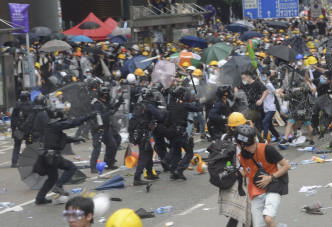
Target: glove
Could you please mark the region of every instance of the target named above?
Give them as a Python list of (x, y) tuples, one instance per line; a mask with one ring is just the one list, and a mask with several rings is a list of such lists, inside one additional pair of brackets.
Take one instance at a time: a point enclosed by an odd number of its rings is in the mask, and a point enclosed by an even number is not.
[(122, 104), (123, 102), (124, 104), (124, 99), (122, 95), (121, 95), (118, 100), (118, 102)]
[(91, 113), (86, 115), (87, 119), (89, 120), (95, 118), (97, 114), (97, 111), (92, 111)]

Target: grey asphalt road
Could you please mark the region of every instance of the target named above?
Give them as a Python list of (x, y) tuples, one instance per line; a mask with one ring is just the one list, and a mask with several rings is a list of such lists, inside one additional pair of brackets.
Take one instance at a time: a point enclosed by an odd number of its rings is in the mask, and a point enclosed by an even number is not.
[[(161, 206), (173, 205), (173, 212), (157, 215), (153, 218), (143, 220), (143, 226), (148, 227), (163, 227), (168, 222), (173, 222), (173, 226), (182, 227), (192, 226), (207, 227), (226, 226), (227, 218), (218, 214), (218, 206), (217, 201), (218, 189), (209, 183), (209, 173), (198, 174), (195, 169), (185, 171), (188, 181), (171, 181), (168, 173), (161, 173), (160, 180), (153, 182), (150, 193), (147, 193), (144, 186), (132, 187), (133, 177), (126, 175), (134, 174), (135, 169), (123, 170), (108, 171), (105, 175), (112, 175), (121, 174), (125, 180), (125, 189), (108, 191), (103, 193), (109, 193), (111, 197), (121, 198), (123, 202), (111, 202), (111, 208), (104, 214), (106, 218), (116, 210), (122, 208), (130, 208), (135, 210), (142, 208), (148, 211), (152, 211)], [(299, 161), (312, 158), (312, 154), (304, 151), (297, 151), (297, 148), (291, 147), (289, 149), (280, 151), (287, 160), (298, 163), (297, 167), (289, 172), (290, 177), (289, 194), (282, 197), (276, 221), (285, 224), (289, 227), (306, 226), (332, 226), (332, 209), (326, 209), (327, 215), (312, 215), (301, 212), (300, 207), (304, 205), (310, 205), (319, 200), (324, 207), (332, 207), (332, 188), (324, 188), (326, 184), (332, 182), (332, 163), (314, 164), (301, 165)], [(0, 207), (0, 226), (18, 226), (27, 227), (32, 226), (36, 227), (51, 226), (68, 226), (62, 219), (62, 213), (65, 205), (51, 205), (35, 206), (33, 200), (37, 192), (28, 188), (20, 179), (17, 169), (10, 168), (10, 163), (13, 141), (9, 136), (0, 137), (0, 158), (0, 188), (6, 188), (7, 192), (0, 195), (0, 202), (13, 202), (17, 205), (22, 207), (24, 211), (12, 212), (7, 212)], [(97, 174), (91, 174), (89, 169), (82, 169), (89, 177), (85, 183), (78, 185), (68, 185), (64, 187), (70, 191), (74, 188), (81, 187), (91, 191), (107, 179), (97, 178)], [(92, 147), (90, 140), (83, 144), (73, 145), (73, 150), (85, 160), (88, 160)], [(318, 194), (308, 197), (303, 193), (299, 193), (299, 189), (303, 186), (320, 185), (324, 186), (316, 189)], [(206, 141), (199, 141), (198, 136), (195, 136), (195, 149), (205, 148), (210, 144)], [(316, 140), (316, 150), (322, 150), (331, 141), (327, 140), (320, 141)], [(117, 155), (118, 165), (123, 165), (124, 150), (119, 150)], [(96, 217), (94, 226), (104, 226), (104, 223), (99, 223)], [(67, 159), (74, 161), (73, 156), (66, 156)], [(160, 166), (156, 165), (155, 170), (161, 170)], [(278, 130), (282, 132), (285, 129), (280, 126)], [(201, 153), (202, 157), (207, 157), (207, 153)], [(332, 158), (332, 154), (327, 154), (328, 158)], [(304, 147), (310, 145), (305, 142)], [(67, 133), (73, 133), (73, 129)], [(50, 198), (54, 197), (51, 193)]]

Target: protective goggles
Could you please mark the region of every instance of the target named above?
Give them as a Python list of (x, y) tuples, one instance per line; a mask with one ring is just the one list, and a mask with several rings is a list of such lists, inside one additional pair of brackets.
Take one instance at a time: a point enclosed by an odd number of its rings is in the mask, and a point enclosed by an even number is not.
[(66, 210), (64, 211), (63, 212), (63, 219), (68, 222), (71, 221), (76, 221), (81, 220), (84, 215), (85, 217), (85, 212), (81, 210)]

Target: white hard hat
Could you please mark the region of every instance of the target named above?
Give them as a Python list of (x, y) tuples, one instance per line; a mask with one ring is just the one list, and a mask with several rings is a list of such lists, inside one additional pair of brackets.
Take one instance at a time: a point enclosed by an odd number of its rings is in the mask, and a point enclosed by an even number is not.
[(136, 82), (136, 76), (133, 74), (131, 73), (127, 75), (127, 78), (126, 78), (129, 84), (132, 84)]
[(199, 85), (199, 79), (197, 78), (192, 78), (194, 79), (190, 81), (189, 84), (192, 85), (193, 85), (193, 83), (192, 83), (193, 81), (195, 86), (197, 86)]
[(137, 51), (139, 51), (139, 48), (137, 44), (135, 44), (132, 46), (132, 50), (133, 49)]
[(192, 70), (192, 71), (196, 70), (196, 67), (192, 66), (187, 67), (188, 70)]
[(217, 77), (218, 79), (217, 75), (211, 74), (210, 75), (208, 82), (208, 83), (212, 84), (216, 84), (217, 82)]
[(224, 66), (227, 62), (227, 61), (223, 59), (224, 60), (219, 61), (218, 64), (219, 69), (220, 68)]

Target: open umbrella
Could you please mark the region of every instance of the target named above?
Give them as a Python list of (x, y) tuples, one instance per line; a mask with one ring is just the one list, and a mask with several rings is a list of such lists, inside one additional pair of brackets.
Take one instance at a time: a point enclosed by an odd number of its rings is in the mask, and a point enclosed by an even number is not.
[(39, 36), (43, 37), (44, 36), (50, 35), (52, 32), (52, 30), (50, 28), (42, 26), (37, 26), (39, 27), (35, 27), (31, 29), (31, 33), (32, 32), (38, 35)]
[(110, 42), (115, 43), (119, 43), (117, 44), (124, 45), (128, 40), (128, 38), (127, 37), (123, 35), (118, 35), (120, 36), (114, 36), (110, 38)]
[(180, 42), (190, 47), (200, 47), (198, 48), (203, 49), (207, 48), (207, 42), (203, 39), (200, 38), (196, 36), (185, 36), (180, 39)]
[(152, 61), (143, 61), (148, 59), (149, 58), (142, 55), (138, 56), (136, 56), (130, 59), (125, 60), (123, 66), (121, 70), (123, 74), (130, 73), (134, 73), (134, 72), (137, 68), (141, 68), (143, 70), (147, 68), (147, 67), (151, 65)]
[(41, 46), (40, 51), (48, 52), (65, 51), (70, 50), (71, 48), (71, 46), (67, 43), (65, 41), (57, 40), (52, 40), (47, 42)]
[(316, 42), (316, 46), (317, 48), (328, 43), (329, 39), (330, 38), (324, 38), (321, 40), (317, 43)]
[(322, 110), (328, 115), (331, 117), (332, 117), (332, 100), (330, 99), (328, 94), (323, 94), (325, 95), (322, 95), (317, 98), (316, 98), (315, 102), (321, 110)]
[(12, 47), (11, 47), (7, 49), (6, 48), (5, 53), (13, 54), (16, 53), (20, 54), (19, 53), (25, 54), (25, 50), (20, 48)]
[(126, 186), (124, 186), (124, 181), (123, 177), (119, 174), (115, 176), (108, 180), (104, 183), (93, 190), (107, 190), (118, 189), (122, 189)]
[(70, 39), (70, 41), (77, 42), (94, 42), (90, 37), (82, 35), (77, 35), (79, 36), (74, 36), (74, 37)]
[(252, 31), (249, 31), (245, 32), (245, 33), (241, 35), (240, 39), (242, 40), (240, 41), (248, 41), (248, 40), (256, 37), (258, 38), (262, 37), (262, 34), (261, 34), (257, 32)]
[(199, 55), (191, 52), (178, 52), (171, 55), (169, 60), (180, 65), (181, 65), (185, 62), (189, 63), (190, 65), (194, 65), (194, 66), (198, 64), (201, 58)]
[(210, 18), (215, 16), (216, 14), (216, 10), (214, 6), (210, 5), (206, 5), (202, 8), (207, 11), (204, 15), (205, 20), (209, 20)]
[(252, 68), (252, 61), (250, 57), (248, 56), (233, 56), (227, 62), (221, 69), (220, 74), (220, 79), (222, 84), (230, 85), (238, 87), (241, 85), (241, 73), (247, 70)]
[(297, 53), (302, 54), (309, 54), (310, 52), (307, 46), (305, 41), (304, 41), (302, 37), (296, 36), (293, 37), (286, 40), (285, 41), (283, 45), (287, 46), (290, 45), (292, 49), (294, 49)]
[(286, 29), (290, 26), (288, 24), (280, 21), (273, 21), (269, 22), (265, 25), (268, 27), (274, 28), (277, 29)]
[(207, 43), (211, 43), (214, 44), (220, 42), (221, 42), (221, 38), (219, 37), (217, 37), (213, 35), (209, 36), (208, 35), (205, 39)]
[(80, 45), (74, 42), (70, 41), (66, 41), (68, 40), (64, 41), (69, 44), (72, 48), (80, 47)]
[(173, 81), (174, 80), (176, 71), (175, 70), (175, 64), (169, 61), (164, 60), (160, 60), (155, 66), (155, 67), (151, 75), (152, 84), (153, 83), (159, 82), (163, 84), (164, 88), (164, 89), (169, 88)]
[(233, 49), (232, 45), (226, 44), (228, 43), (220, 42), (222, 43), (218, 43), (208, 48), (203, 52), (201, 60), (203, 62), (208, 65), (211, 61), (216, 60), (214, 61), (219, 61), (225, 58), (230, 55)]
[(105, 54), (104, 51), (97, 47), (85, 47), (84, 49), (83, 47), (83, 52), (92, 53), (96, 55), (101, 54)]
[(63, 33), (56, 31), (52, 32), (52, 33), (48, 35), (43, 37), (42, 42), (44, 43), (51, 40), (65, 40), (66, 38), (66, 37)]
[[(38, 35), (34, 33), (29, 32), (29, 42), (30, 44), (36, 42), (38, 42), (40, 39)], [(26, 34), (18, 34), (16, 37), (16, 38), (20, 44), (26, 44)]]
[(283, 45), (275, 45), (277, 46), (273, 46), (268, 49), (267, 52), (268, 53), (275, 57), (277, 57), (284, 60), (288, 62), (293, 62), (296, 60), (296, 56), (298, 53), (294, 50)]
[(251, 29), (255, 29), (255, 26), (251, 23), (248, 21), (243, 20), (240, 20), (235, 22), (236, 24), (240, 24), (246, 27), (251, 30)]
[(234, 23), (232, 24), (227, 26), (226, 28), (228, 31), (235, 32), (244, 32), (249, 30), (248, 27), (245, 26), (241, 24)]

